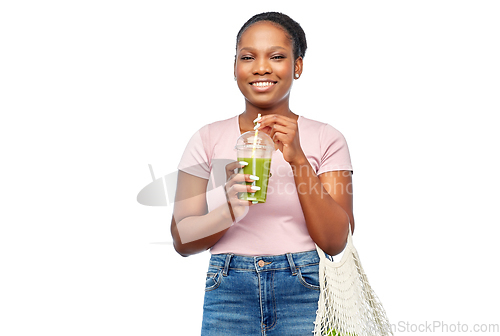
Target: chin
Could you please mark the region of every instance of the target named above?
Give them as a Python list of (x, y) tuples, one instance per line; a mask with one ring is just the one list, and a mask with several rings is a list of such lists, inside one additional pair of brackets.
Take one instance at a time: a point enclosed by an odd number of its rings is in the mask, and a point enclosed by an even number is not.
[(252, 105), (263, 109), (267, 109), (270, 108), (275, 107), (285, 100), (290, 96), (288, 94), (279, 98), (275, 96), (269, 97), (270, 96), (266, 97), (264, 95), (260, 96), (251, 95), (247, 96), (245, 96), (246, 101)]

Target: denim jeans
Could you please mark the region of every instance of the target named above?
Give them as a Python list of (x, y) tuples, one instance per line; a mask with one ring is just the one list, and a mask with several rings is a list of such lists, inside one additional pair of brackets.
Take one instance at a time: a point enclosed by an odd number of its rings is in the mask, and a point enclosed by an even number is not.
[(318, 270), (319, 256), (315, 250), (310, 251), (271, 256), (245, 256), (230, 254), (216, 254), (211, 256), (207, 274), (203, 309), (202, 336), (241, 336), (252, 335), (279, 336), (296, 336), (312, 335), (320, 291)]

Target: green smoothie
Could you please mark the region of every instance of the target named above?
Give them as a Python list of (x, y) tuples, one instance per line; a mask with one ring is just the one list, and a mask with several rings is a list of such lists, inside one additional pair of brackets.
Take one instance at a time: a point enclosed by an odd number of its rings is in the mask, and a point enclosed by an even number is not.
[(271, 163), (271, 158), (238, 158), (238, 161), (243, 161), (249, 163), (244, 168), (240, 169), (240, 173), (253, 175), (259, 177), (259, 180), (252, 182), (246, 182), (247, 185), (254, 185), (260, 187), (261, 189), (255, 192), (251, 193), (239, 193), (239, 199), (251, 201), (257, 201), (260, 203), (265, 203), (266, 201), (268, 183)]

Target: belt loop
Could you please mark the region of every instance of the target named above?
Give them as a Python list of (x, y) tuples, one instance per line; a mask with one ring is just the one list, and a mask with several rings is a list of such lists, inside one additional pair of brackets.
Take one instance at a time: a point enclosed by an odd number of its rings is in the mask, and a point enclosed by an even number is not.
[(231, 257), (232, 259), (233, 254), (231, 253), (232, 254), (227, 254), (224, 268), (223, 272), (223, 276), (227, 276), (230, 263)]
[(291, 271), (292, 271), (292, 275), (296, 276), (297, 272), (294, 261), (293, 262), (292, 254), (290, 253), (286, 253), (287, 258), (290, 265)]

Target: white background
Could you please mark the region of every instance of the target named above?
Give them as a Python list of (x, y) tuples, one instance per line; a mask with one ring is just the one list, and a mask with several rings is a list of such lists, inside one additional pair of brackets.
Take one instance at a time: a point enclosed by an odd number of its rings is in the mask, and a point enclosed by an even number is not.
[[(298, 21), (307, 33), (308, 45), (302, 77), (293, 85), (291, 104), (293, 112), (331, 124), (346, 136), (353, 164), (356, 229), (354, 240), (372, 285), (382, 301), (392, 323), (414, 328), (437, 321), (450, 325), (499, 324), (498, 209), (500, 179), (498, 122), (495, 116), (500, 110), (500, 4), (496, 1), (420, 1), (278, 2), (216, 2), (104, 1), (4, 1), (0, 6), (0, 134), (2, 163), (0, 167), (0, 335), (199, 335), (208, 252), (186, 258), (179, 257), (169, 243), (171, 207), (147, 207), (136, 202), (137, 193), (152, 180), (147, 164), (152, 164), (157, 178), (174, 171), (189, 137), (204, 124), (242, 113), (244, 100), (232, 79), (236, 32), (251, 15), (270, 10), (282, 11)], [(398, 335), (426, 334), (399, 329)]]

